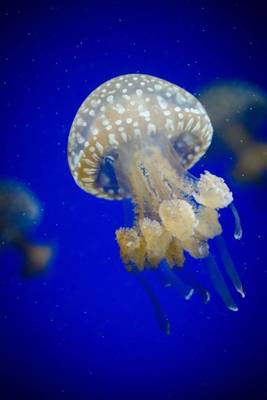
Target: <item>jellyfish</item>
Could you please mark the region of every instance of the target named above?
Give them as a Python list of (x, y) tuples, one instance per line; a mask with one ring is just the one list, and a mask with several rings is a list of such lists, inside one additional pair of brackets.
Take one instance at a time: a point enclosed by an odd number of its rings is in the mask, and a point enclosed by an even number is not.
[(53, 254), (53, 246), (42, 243), (36, 243), (29, 238), (31, 231), (40, 223), (41, 217), (41, 207), (38, 201), (33, 194), (21, 184), (13, 181), (7, 181), (1, 180), (0, 185), (0, 249), (4, 250), (5, 248), (14, 247), (22, 253), (24, 258), (24, 265), (22, 271), (22, 275), (27, 277), (44, 271), (48, 266)]
[(224, 142), (235, 155), (237, 160), (233, 173), (236, 180), (243, 182), (261, 181), (267, 169), (267, 143), (259, 141), (255, 138), (256, 134), (267, 120), (267, 97), (265, 93), (256, 86), (252, 84), (243, 82), (232, 82), (230, 81), (212, 84), (200, 93), (200, 100), (204, 105), (208, 112), (216, 135)]
[[(135, 219), (132, 227), (122, 227), (117, 229), (116, 236), (122, 259), (127, 271), (143, 273), (146, 269), (155, 270), (164, 267), (172, 279), (175, 270), (182, 268), (188, 256), (198, 259), (210, 258), (208, 241), (222, 233), (219, 210), (231, 206), (236, 222), (235, 238), (241, 237), (241, 228), (237, 212), (233, 205), (233, 195), (223, 179), (207, 171), (197, 178), (188, 171), (205, 153), (211, 142), (213, 130), (210, 120), (204, 108), (196, 98), (185, 90), (163, 79), (143, 74), (128, 74), (111, 79), (97, 88), (84, 100), (75, 117), (71, 127), (68, 143), (68, 159), (71, 172), (75, 181), (80, 188), (95, 196), (109, 200), (131, 199), (135, 209)], [(210, 262), (213, 282), (217, 291), (228, 308), (232, 310), (238, 310), (212, 255)], [(236, 289), (243, 294), (242, 285), (232, 263), (227, 266), (226, 271)], [(195, 289), (183, 283), (182, 290), (188, 300)], [(207, 292), (199, 290), (206, 303), (210, 298)], [(181, 282), (174, 279), (174, 285), (181, 287)]]

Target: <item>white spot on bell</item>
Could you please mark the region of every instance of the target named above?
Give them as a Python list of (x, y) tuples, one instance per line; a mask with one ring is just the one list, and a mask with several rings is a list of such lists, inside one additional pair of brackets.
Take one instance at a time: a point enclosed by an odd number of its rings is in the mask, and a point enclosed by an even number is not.
[(107, 97), (107, 102), (109, 103), (113, 103), (113, 101), (114, 97), (111, 95)]

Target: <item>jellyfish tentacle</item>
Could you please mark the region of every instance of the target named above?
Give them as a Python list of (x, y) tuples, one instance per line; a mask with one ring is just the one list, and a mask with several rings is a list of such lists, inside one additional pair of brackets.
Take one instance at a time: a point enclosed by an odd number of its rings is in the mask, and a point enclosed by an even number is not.
[(245, 293), (238, 273), (234, 265), (233, 261), (222, 236), (217, 237), (217, 242), (219, 246), (220, 250), (221, 257), (224, 265), (225, 270), (229, 277), (233, 285), (236, 290), (241, 296), (243, 298), (245, 297)]
[(182, 278), (185, 283), (191, 285), (194, 290), (195, 293), (200, 297), (202, 301), (206, 304), (210, 301), (210, 292), (199, 282), (197, 278), (194, 277), (194, 276), (183, 269), (179, 269), (176, 273), (183, 276), (182, 277)]
[(166, 262), (161, 262), (159, 268), (160, 272), (161, 271), (164, 278), (168, 282), (167, 284), (168, 286), (172, 286), (177, 290), (181, 297), (185, 299), (185, 300), (189, 300), (192, 296), (194, 293), (194, 288), (185, 283), (179, 276), (177, 276), (172, 269), (170, 269)]
[(215, 289), (221, 298), (224, 303), (226, 307), (232, 311), (238, 311), (238, 308), (234, 301), (230, 292), (226, 284), (222, 274), (213, 255), (212, 256), (211, 252), (208, 258), (208, 266), (211, 279)]
[(237, 210), (233, 202), (230, 204), (230, 208), (234, 217), (235, 222), (235, 226), (234, 237), (236, 240), (240, 240), (242, 238), (242, 234), (243, 234), (242, 228), (239, 215)]
[(132, 271), (131, 271), (136, 277), (138, 281), (144, 289), (150, 300), (153, 307), (156, 318), (159, 324), (160, 328), (166, 335), (170, 335), (170, 324), (169, 320), (163, 311), (160, 303), (154, 291), (148, 281), (145, 277), (142, 272), (140, 274), (140, 271), (136, 268), (132, 267)]

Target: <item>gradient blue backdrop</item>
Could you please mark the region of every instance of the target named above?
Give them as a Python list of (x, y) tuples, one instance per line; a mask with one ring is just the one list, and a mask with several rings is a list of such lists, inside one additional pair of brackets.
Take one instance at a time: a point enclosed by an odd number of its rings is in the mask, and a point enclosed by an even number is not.
[(235, 1), (230, 3), (185, 0), (157, 2), (76, 2), (71, 5), (49, 1), (44, 5), (37, 3), (22, 5), (9, 2), (0, 6), (1, 53), (0, 98), (1, 136), (0, 159), (1, 177), (12, 177), (24, 182), (43, 201), (44, 221), (35, 234), (37, 238), (57, 243), (57, 255), (49, 274), (32, 280), (20, 280), (20, 256), (10, 252), (1, 255), (0, 284), (0, 399), (142, 399), (266, 399), (267, 328), (266, 313), (267, 300), (266, 237), (266, 190), (264, 185), (241, 186), (231, 181), (229, 171), (234, 159), (226, 150), (219, 159), (205, 156), (193, 170), (196, 175), (206, 168), (225, 177), (232, 186), (243, 223), (244, 237), (239, 243), (232, 240), (232, 221), (225, 212), (226, 238), (247, 292), (246, 300), (239, 300), (240, 310), (237, 314), (226, 310), (216, 296), (207, 307), (196, 300), (186, 303), (170, 289), (164, 289), (153, 283), (172, 323), (172, 335), (166, 338), (160, 331), (145, 293), (134, 277), (124, 271), (113, 232), (125, 222), (122, 204), (97, 199), (88, 195), (76, 186), (68, 169), (66, 151), (69, 128), (79, 105), (92, 89), (113, 76), (131, 72), (142, 72), (162, 77), (195, 93), (212, 80), (241, 79), (254, 82), (267, 91), (266, 64), (266, 12), (264, 6)]

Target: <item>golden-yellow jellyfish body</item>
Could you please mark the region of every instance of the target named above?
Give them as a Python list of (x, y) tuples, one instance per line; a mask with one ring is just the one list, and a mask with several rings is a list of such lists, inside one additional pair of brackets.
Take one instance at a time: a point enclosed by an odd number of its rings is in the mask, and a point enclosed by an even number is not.
[(165, 80), (144, 74), (128, 74), (111, 79), (100, 86), (87, 97), (77, 112), (70, 131), (68, 146), (68, 157), (70, 169), (77, 184), (85, 191), (95, 196), (112, 200), (130, 197), (134, 203), (136, 215), (133, 228), (118, 228), (116, 235), (122, 258), (127, 270), (151, 268), (156, 268), (164, 259), (171, 268), (184, 265), (186, 251), (194, 258), (206, 258), (209, 252), (208, 240), (222, 233), (218, 210), (232, 204), (233, 196), (224, 181), (207, 171), (197, 180), (188, 171), (205, 153), (211, 142), (212, 136), (212, 128), (210, 120), (205, 110), (199, 101), (187, 91)]

